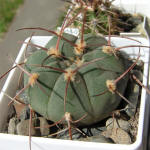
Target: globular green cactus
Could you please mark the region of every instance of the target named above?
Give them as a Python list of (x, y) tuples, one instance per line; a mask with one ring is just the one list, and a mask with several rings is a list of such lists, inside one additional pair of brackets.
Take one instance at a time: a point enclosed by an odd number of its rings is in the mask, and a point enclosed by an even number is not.
[[(84, 36), (84, 44), (84, 50), (79, 54), (76, 53), (76, 49), (79, 42), (79, 40), (77, 37), (65, 33), (63, 36), (72, 42), (72, 44), (62, 39), (60, 40), (59, 49), (60, 57), (52, 55), (43, 62), (43, 60), (49, 55), (45, 51), (39, 50), (33, 53), (27, 60), (25, 67), (27, 71), (34, 75), (37, 80), (38, 84), (32, 84), (26, 91), (29, 98), (29, 103), (34, 110), (48, 119), (55, 122), (60, 120), (64, 116), (66, 112), (69, 112), (73, 120), (77, 120), (85, 115), (87, 115), (77, 123), (80, 125), (89, 125), (97, 122), (109, 116), (114, 109), (119, 105), (121, 98), (114, 92), (116, 89), (122, 94), (124, 93), (128, 79), (128, 77), (124, 77), (115, 84), (115, 81), (126, 69), (125, 63), (122, 54), (117, 54), (117, 59), (114, 54), (107, 53), (107, 49), (111, 47), (103, 45), (107, 45), (107, 40), (103, 37), (98, 36), (90, 34)], [(58, 38), (59, 37), (55, 36), (49, 42), (46, 46), (50, 51), (55, 48)], [(24, 81), (25, 85), (27, 85), (31, 79), (28, 75), (25, 74)]]

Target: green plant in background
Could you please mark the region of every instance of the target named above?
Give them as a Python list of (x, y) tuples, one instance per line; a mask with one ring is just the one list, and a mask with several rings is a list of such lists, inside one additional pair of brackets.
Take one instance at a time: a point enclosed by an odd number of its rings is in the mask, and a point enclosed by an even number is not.
[(8, 28), (9, 25), (13, 19), (13, 18), (16, 13), (17, 8), (21, 5), (19, 4), (22, 4), (24, 0), (0, 0), (0, 35), (1, 37), (2, 33), (6, 32)]
[[(94, 33), (108, 35), (109, 28), (108, 21), (107, 17), (110, 16), (111, 30), (111, 34), (118, 34), (121, 32), (128, 32), (133, 30), (138, 25), (143, 22), (143, 17), (139, 15), (138, 16), (134, 16), (121, 10), (120, 10), (112, 5), (113, 0), (111, 1), (107, 0), (101, 1), (103, 0), (101, 0), (95, 1), (92, 10), (90, 9), (87, 10), (87, 14), (84, 33)], [(74, 17), (76, 18), (70, 27), (77, 28), (81, 27), (82, 25), (82, 21), (81, 8), (84, 3), (87, 3), (87, 5), (91, 5), (91, 0), (80, 3), (79, 1), (71, 1), (72, 3), (70, 9), (74, 10), (71, 12), (70, 16), (73, 17), (77, 15), (75, 14), (79, 14), (78, 17)], [(58, 21), (57, 27), (60, 27), (67, 13), (68, 9), (68, 7), (66, 7), (66, 11), (63, 12)]]

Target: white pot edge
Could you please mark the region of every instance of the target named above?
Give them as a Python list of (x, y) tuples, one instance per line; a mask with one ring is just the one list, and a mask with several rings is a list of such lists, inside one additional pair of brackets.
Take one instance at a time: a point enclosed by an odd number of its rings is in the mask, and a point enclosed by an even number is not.
[[(32, 138), (33, 142), (32, 143), (33, 150), (38, 150), (42, 149), (47, 150), (50, 148), (48, 147), (54, 147), (55, 150), (59, 149), (63, 149), (68, 150), (71, 148), (72, 149), (80, 149), (84, 150), (91, 149), (91, 148), (95, 150), (101, 149), (105, 150), (109, 150), (113, 149), (118, 150), (124, 149), (133, 150), (138, 150), (142, 149), (143, 145), (143, 141), (142, 136), (143, 138), (143, 132), (146, 127), (144, 126), (143, 125), (147, 118), (145, 120), (144, 115), (146, 118), (145, 114), (146, 106), (148, 106), (146, 98), (146, 92), (144, 88), (142, 91), (143, 94), (140, 108), (139, 125), (138, 133), (136, 142), (130, 145), (110, 144), (98, 143), (88, 142), (70, 141), (69, 142), (65, 140), (48, 139), (35, 137)], [(6, 149), (6, 150), (11, 148), (14, 144), (16, 150), (22, 149), (23, 150), (27, 150), (28, 144), (28, 137), (22, 136), (9, 135), (5, 134), (0, 134), (0, 148), (2, 147)], [(46, 42), (42, 45), (43, 47), (46, 43), (51, 37), (46, 36), (44, 37), (38, 36), (32, 38), (32, 42), (41, 45), (43, 41)], [(13, 76), (17, 71), (18, 70), (14, 70), (10, 72), (10, 73), (3, 88), (3, 91), (7, 91), (10, 81)], [(20, 62), (24, 51), (26, 47), (26, 44), (23, 44), (15, 62), (18, 63)], [(4, 96), (2, 92), (0, 95), (0, 108), (2, 108), (4, 107), (1, 107), (1, 103), (5, 101), (3, 96)], [(147, 75), (148, 75), (148, 68), (149, 62), (146, 63), (148, 64), (145, 67), (144, 74)], [(146, 55), (146, 58), (147, 62), (149, 59), (149, 55)], [(147, 77), (144, 78), (145, 85), (147, 82)], [(38, 146), (41, 142), (41, 146), (39, 147), (35, 146), (38, 144)], [(149, 41), (145, 40), (144, 40), (146, 44)], [(29, 38), (25, 40), (26, 42), (30, 39)], [(9, 143), (9, 145), (7, 144), (5, 143)], [(3, 100), (1, 99), (2, 97), (3, 99)]]

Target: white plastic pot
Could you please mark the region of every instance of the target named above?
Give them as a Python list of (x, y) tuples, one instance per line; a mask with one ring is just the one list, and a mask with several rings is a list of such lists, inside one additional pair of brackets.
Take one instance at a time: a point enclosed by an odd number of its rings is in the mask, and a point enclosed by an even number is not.
[[(142, 89), (141, 99), (140, 110), (139, 121), (137, 138), (136, 142), (130, 145), (110, 144), (101, 143), (87, 142), (78, 141), (62, 140), (45, 138), (37, 137), (32, 137), (32, 150), (86, 150), (143, 150), (146, 145), (147, 136), (147, 132), (148, 126), (147, 127), (148, 117), (149, 103), (145, 89)], [(4, 134), (0, 134), (0, 150), (9, 150), (13, 149), (18, 150), (28, 150), (29, 148), (29, 137), (25, 136), (14, 135)], [(11, 71), (2, 90), (12, 96), (14, 96), (16, 91), (18, 75), (18, 69), (14, 69), (16, 70)], [(140, 59), (144, 62), (143, 83), (146, 87), (148, 83), (149, 67), (149, 49), (145, 48), (141, 48), (141, 55)], [(8, 98), (6, 98), (2, 92), (0, 95), (0, 129), (2, 128), (6, 120), (7, 116), (8, 108), (7, 103), (8, 105)], [(111, 39), (114, 44), (118, 46), (131, 45), (137, 45), (138, 43), (134, 41), (132, 41), (128, 39), (119, 38), (115, 37), (117, 38), (111, 38)], [(45, 46), (45, 44), (52, 38), (48, 36), (36, 36), (32, 38), (31, 42), (38, 45)], [(123, 49), (133, 58), (137, 58), (139, 48), (132, 48)], [(24, 52), (26, 48), (26, 44), (23, 44), (17, 58), (15, 62), (18, 63), (22, 60)], [(144, 45), (149, 45), (149, 43), (147, 39), (139, 37), (134, 38), (139, 41)], [(29, 37), (26, 41), (27, 42), (29, 41)]]

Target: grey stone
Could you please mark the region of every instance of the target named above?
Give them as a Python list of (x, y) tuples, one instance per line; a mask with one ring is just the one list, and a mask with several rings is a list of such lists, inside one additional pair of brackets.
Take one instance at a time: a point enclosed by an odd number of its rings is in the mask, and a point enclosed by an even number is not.
[(108, 138), (110, 138), (117, 144), (131, 144), (132, 143), (130, 135), (125, 131), (120, 128), (115, 128), (117, 129), (111, 129), (103, 132), (102, 135), (103, 135)]
[(112, 133), (112, 134), (110, 138), (112, 138), (115, 143), (118, 144), (131, 144), (132, 143), (131, 138), (127, 132), (119, 128), (118, 128), (114, 130), (113, 128)]
[(90, 129), (92, 136), (96, 136), (99, 135), (102, 131), (106, 130), (106, 127), (94, 127), (96, 128), (92, 128)]
[(16, 134), (16, 129), (17, 123), (20, 121), (15, 117), (14, 117), (10, 119), (8, 127), (8, 133), (11, 134)]
[(112, 119), (114, 118), (109, 118), (106, 122), (107, 131), (108, 130), (113, 129), (120, 128), (128, 132), (130, 129), (130, 123), (127, 121), (120, 119), (114, 119), (116, 118)]
[(106, 143), (113, 143), (113, 141), (108, 138), (107, 138), (104, 136), (100, 134), (96, 136), (93, 136), (85, 138), (81, 138), (78, 140), (82, 141), (93, 142)]
[(111, 129), (109, 130), (103, 131), (101, 134), (107, 138), (110, 138), (112, 134), (112, 130)]
[[(29, 136), (29, 118), (28, 120), (24, 120), (18, 123), (17, 126), (17, 133), (18, 135), (22, 135)], [(36, 130), (33, 128), (31, 128), (31, 133), (32, 137), (34, 135), (36, 135)], [(34, 126), (35, 119), (33, 119), (32, 122), (32, 126)]]
[(45, 136), (49, 134), (50, 130), (50, 129), (45, 126), (48, 126), (48, 123), (46, 119), (42, 117), (37, 118), (40, 120), (40, 128), (41, 126), (40, 130), (41, 136)]

